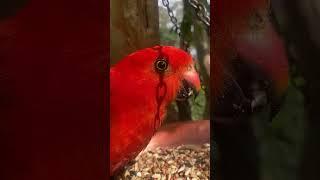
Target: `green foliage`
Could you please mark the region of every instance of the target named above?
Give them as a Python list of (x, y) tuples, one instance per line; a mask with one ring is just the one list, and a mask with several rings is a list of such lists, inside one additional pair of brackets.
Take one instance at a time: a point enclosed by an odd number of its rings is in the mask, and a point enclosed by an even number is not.
[(160, 33), (161, 43), (162, 44), (168, 45), (175, 46), (175, 45), (177, 41), (177, 39), (176, 34), (173, 33), (169, 31), (163, 30), (160, 29)]
[(204, 115), (204, 110), (206, 103), (206, 99), (204, 90), (202, 90), (198, 93), (200, 94), (194, 99), (189, 99), (190, 104), (192, 104), (191, 110), (192, 112), (192, 119), (195, 120), (199, 120), (203, 119)]
[(262, 180), (293, 180), (297, 179), (297, 174), (303, 142), (305, 113), (304, 112), (304, 99), (302, 93), (292, 85), (290, 83), (286, 99), (281, 110), (270, 126), (266, 123), (269, 115), (266, 111), (255, 116), (253, 119), (258, 140), (260, 142), (261, 148), (260, 154), (261, 156), (261, 174)]

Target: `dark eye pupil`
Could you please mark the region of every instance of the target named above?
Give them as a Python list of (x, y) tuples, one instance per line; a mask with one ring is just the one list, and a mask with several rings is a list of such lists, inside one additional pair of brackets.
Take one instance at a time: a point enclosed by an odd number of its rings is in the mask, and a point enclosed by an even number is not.
[(163, 71), (167, 69), (167, 65), (168, 65), (166, 61), (164, 60), (158, 60), (156, 63), (156, 67), (158, 71)]
[(165, 62), (161, 61), (158, 63), (158, 67), (161, 69), (164, 69), (166, 65)]

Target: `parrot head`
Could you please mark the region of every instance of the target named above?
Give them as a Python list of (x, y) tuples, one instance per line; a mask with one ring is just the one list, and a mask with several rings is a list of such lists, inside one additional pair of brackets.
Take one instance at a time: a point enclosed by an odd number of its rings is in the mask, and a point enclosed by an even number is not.
[(224, 0), (217, 3), (215, 15), (216, 19), (216, 37), (214, 45), (216, 56), (216, 62), (213, 63), (219, 77), (213, 78), (215, 87), (223, 87), (215, 91), (215, 95), (218, 103), (215, 107), (216, 114), (239, 114), (233, 112), (249, 112), (249, 114), (267, 105), (271, 108), (270, 119), (272, 119), (278, 112), (285, 97), (289, 79), (289, 68), (285, 45), (283, 40), (280, 35), (276, 32), (270, 20), (269, 13), (269, 1), (265, 0), (247, 0), (241, 3), (234, 0)]
[[(155, 93), (154, 96), (164, 96), (165, 102), (170, 102), (175, 99), (178, 100), (184, 100), (193, 95), (196, 95), (200, 89), (200, 80), (198, 74), (195, 69), (192, 57), (187, 53), (181, 49), (170, 46), (155, 46), (155, 47), (143, 49), (135, 52), (131, 54), (118, 63), (113, 69), (115, 70), (119, 70), (123, 73), (128, 74), (128, 80), (134, 80), (135, 88), (142, 88), (140, 92), (142, 92), (143, 96), (151, 92)], [(133, 88), (133, 84), (129, 83), (132, 89)], [(148, 89), (152, 91), (146, 92)]]
[(266, 96), (268, 100), (271, 104), (271, 117), (276, 115), (285, 97), (288, 86), (289, 78), (289, 68), (288, 59), (284, 42), (282, 39), (274, 29), (270, 21), (266, 21), (264, 25), (263, 29), (259, 29), (251, 32), (252, 33), (245, 33), (237, 38), (235, 42), (239, 58), (243, 59), (246, 64), (250, 66), (251, 69), (256, 69), (259, 73), (264, 80), (264, 84), (266, 91)]

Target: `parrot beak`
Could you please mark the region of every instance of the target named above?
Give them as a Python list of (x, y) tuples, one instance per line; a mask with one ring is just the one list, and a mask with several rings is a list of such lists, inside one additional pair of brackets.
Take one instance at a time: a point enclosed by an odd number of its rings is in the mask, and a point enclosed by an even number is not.
[(201, 88), (199, 75), (198, 74), (195, 69), (194, 66), (190, 66), (187, 71), (183, 74), (183, 77), (181, 89), (180, 89), (176, 98), (176, 100), (181, 101), (183, 101), (187, 99), (193, 95), (196, 97), (198, 95)]
[[(253, 34), (252, 32), (245, 34), (238, 39), (235, 44), (236, 49), (238, 54), (240, 58), (244, 60), (246, 64), (248, 64), (252, 66), (260, 72), (268, 79), (266, 84), (266, 94), (267, 100), (271, 107), (271, 119), (279, 112), (280, 108), (285, 96), (288, 85), (289, 77), (289, 71), (288, 60), (284, 43), (281, 38), (274, 29), (269, 21), (267, 21), (264, 28), (257, 30)], [(255, 109), (255, 104), (253, 104), (253, 109)]]

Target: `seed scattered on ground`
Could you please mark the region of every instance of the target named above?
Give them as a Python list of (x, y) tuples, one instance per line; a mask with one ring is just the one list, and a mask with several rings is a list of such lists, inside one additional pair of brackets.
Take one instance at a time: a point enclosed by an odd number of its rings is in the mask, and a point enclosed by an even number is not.
[(206, 180), (210, 179), (210, 144), (204, 144), (202, 145), (183, 145), (173, 148), (158, 148), (152, 151), (143, 152), (132, 161), (134, 162), (128, 163), (131, 165), (126, 166), (123, 171), (118, 174), (116, 179), (123, 180), (131, 179), (134, 180)]

